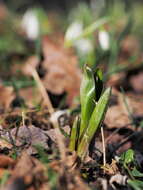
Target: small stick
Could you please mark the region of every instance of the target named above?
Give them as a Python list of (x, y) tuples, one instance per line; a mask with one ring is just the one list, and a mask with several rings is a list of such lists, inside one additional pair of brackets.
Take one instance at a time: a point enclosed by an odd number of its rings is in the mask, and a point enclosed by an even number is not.
[(106, 166), (106, 155), (105, 142), (104, 133), (103, 126), (101, 126), (101, 134), (102, 140), (103, 154), (103, 165)]
[(52, 105), (49, 97), (44, 86), (43, 85), (37, 72), (35, 69), (31, 68), (31, 73), (33, 77), (37, 83), (37, 84), (42, 95), (45, 102), (48, 107), (49, 111), (50, 114), (54, 113), (54, 109)]
[(25, 111), (23, 109), (22, 114), (22, 125), (25, 126)]
[[(37, 83), (37, 84), (42, 95), (45, 102), (48, 107), (49, 113), (52, 115), (54, 113), (54, 109), (51, 103), (50, 99), (42, 82), (41, 81), (39, 76), (36, 70), (36, 69), (31, 68), (31, 73), (33, 77)], [(53, 125), (55, 129), (55, 133), (57, 141), (57, 142), (59, 149), (61, 157), (61, 159), (63, 162), (64, 164), (66, 160), (66, 148), (64, 142), (64, 140), (61, 133), (58, 125), (58, 121), (57, 120), (54, 124), (53, 122)]]

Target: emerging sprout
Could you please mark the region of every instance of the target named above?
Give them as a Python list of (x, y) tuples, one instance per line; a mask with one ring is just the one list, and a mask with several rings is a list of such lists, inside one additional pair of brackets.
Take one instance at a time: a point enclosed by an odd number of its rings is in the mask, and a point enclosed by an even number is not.
[(104, 118), (107, 108), (111, 92), (111, 88), (108, 88), (102, 93), (103, 88), (102, 73), (100, 69), (98, 69), (94, 72), (87, 66), (85, 66), (84, 71), (83, 77), (80, 90), (81, 111), (81, 118), (76, 118), (72, 128), (70, 140), (70, 147), (69, 147), (71, 151), (75, 150), (80, 158), (80, 159), (84, 159), (87, 153), (89, 145), (97, 130), (100, 126)]

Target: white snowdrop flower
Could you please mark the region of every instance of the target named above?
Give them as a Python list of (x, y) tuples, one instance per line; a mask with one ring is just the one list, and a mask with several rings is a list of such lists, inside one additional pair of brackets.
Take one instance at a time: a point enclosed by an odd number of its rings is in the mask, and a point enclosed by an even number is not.
[(102, 49), (104, 50), (108, 50), (109, 48), (109, 36), (108, 32), (107, 32), (103, 30), (101, 30), (100, 32), (99, 30), (98, 40), (99, 38), (99, 43)]
[(74, 45), (77, 50), (79, 53), (79, 54), (84, 55), (85, 55), (93, 51), (94, 48), (92, 43), (91, 40), (84, 38), (81, 39), (76, 41), (75, 41)]
[(65, 35), (65, 41), (68, 41), (66, 42), (71, 41), (75, 39), (80, 36), (83, 30), (83, 24), (81, 22), (77, 21), (75, 22), (73, 22), (68, 28)]
[(38, 37), (39, 33), (39, 23), (36, 13), (32, 10), (27, 10), (22, 19), (22, 21), (21, 25), (24, 30), (25, 30), (26, 34), (29, 39), (34, 40)]

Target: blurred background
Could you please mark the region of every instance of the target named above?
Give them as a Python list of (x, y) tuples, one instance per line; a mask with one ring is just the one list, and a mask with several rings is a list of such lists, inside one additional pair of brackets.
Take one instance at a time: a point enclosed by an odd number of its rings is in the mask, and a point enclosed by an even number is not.
[[(56, 57), (60, 51), (61, 54), (58, 60), (70, 60), (69, 63), (75, 56), (78, 68), (83, 68), (84, 64), (89, 64), (92, 68), (100, 67), (104, 70), (105, 76), (105, 80), (109, 80), (110, 76), (116, 73), (119, 73), (142, 64), (143, 54), (142, 55), (143, 45), (143, 4), (141, 0), (134, 1), (130, 0), (56, 0), (49, 1), (47, 0), (1, 0), (0, 3), (0, 81), (6, 86), (12, 86), (17, 94), (19, 93), (19, 89), (34, 86), (34, 80), (23, 71), (23, 67), (32, 56), (37, 56), (39, 60), (36, 69), (39, 75), (43, 81), (48, 91), (53, 99), (53, 94), (63, 97), (62, 95), (67, 91), (67, 87), (59, 90), (50, 90), (53, 88), (46, 84), (50, 84), (49, 80), (53, 80), (53, 78), (48, 79), (47, 74), (50, 70), (48, 63), (45, 64), (44, 60), (52, 59), (51, 64), (57, 62), (52, 57)], [(59, 61), (61, 64), (57, 70), (65, 67), (63, 61)], [(61, 71), (62, 81), (63, 79), (64, 72), (70, 75), (69, 71)]]

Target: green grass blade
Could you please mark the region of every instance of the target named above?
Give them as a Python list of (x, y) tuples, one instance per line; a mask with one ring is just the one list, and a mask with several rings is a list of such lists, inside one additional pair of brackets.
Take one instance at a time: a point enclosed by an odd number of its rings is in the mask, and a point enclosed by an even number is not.
[(81, 121), (80, 132), (80, 136), (81, 136), (83, 132), (84, 132), (88, 125), (90, 118), (95, 106), (95, 101), (94, 103), (95, 97), (95, 84), (94, 75), (91, 69), (87, 66), (84, 67), (84, 72), (82, 81), (80, 91), (81, 110)]
[(109, 23), (109, 17), (103, 17), (105, 18), (101, 18), (96, 21), (86, 28), (85, 29), (81, 35), (80, 37), (79, 35), (79, 38), (86, 37), (90, 35), (96, 30), (100, 27), (107, 23), (108, 21)]
[(83, 136), (79, 145), (78, 148), (77, 152), (79, 157), (82, 159), (83, 159), (86, 154), (90, 143), (96, 131), (100, 125), (104, 118), (107, 108), (111, 92), (111, 88), (107, 88), (99, 100), (93, 112), (87, 128), (84, 135)]
[(78, 117), (76, 117), (73, 124), (71, 132), (70, 139), (69, 149), (72, 151), (76, 150), (78, 143), (79, 132), (80, 124), (80, 118)]

